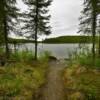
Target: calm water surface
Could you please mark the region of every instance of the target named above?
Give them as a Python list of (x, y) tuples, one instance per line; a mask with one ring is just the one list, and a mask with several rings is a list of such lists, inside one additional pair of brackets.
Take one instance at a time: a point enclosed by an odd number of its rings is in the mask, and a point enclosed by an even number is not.
[[(38, 43), (38, 53), (39, 55), (44, 52), (47, 51), (49, 52), (54, 56), (60, 59), (64, 58), (68, 58), (69, 54), (74, 52), (78, 50), (79, 48), (79, 44), (44, 44), (40, 43), (39, 45)], [(23, 44), (18, 46), (20, 50), (28, 50), (34, 52), (34, 49), (35, 45), (31, 43), (26, 43), (28, 44)], [(90, 44), (87, 44), (87, 46), (90, 46)]]

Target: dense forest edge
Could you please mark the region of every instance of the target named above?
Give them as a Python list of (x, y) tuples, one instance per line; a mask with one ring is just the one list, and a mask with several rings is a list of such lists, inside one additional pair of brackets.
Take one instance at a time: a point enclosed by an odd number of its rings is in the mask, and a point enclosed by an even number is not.
[[(59, 43), (57, 44), (62, 43), (92, 43), (92, 36), (59, 36), (61, 37), (49, 38), (44, 40), (43, 43)], [(96, 37), (96, 41), (98, 41), (98, 37)]]
[(20, 43), (34, 43), (36, 41), (27, 39), (20, 39), (10, 38), (8, 39), (9, 43), (17, 43), (15, 44)]
[[(57, 44), (62, 43), (92, 43), (92, 36), (62, 36), (58, 37), (45, 39), (42, 41), (38, 41), (38, 43), (52, 43), (50, 44), (55, 43), (59, 43)], [(9, 40), (9, 43), (17, 43), (15, 44), (20, 43), (35, 43), (35, 41), (33, 40), (25, 39), (21, 39), (9, 38), (8, 42)], [(96, 42), (98, 42), (98, 37), (96, 37)]]

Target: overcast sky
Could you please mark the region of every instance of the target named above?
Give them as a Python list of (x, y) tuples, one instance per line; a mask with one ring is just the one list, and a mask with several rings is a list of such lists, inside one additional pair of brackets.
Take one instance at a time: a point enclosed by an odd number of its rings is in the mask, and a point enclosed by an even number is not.
[[(80, 11), (82, 10), (82, 4), (83, 0), (53, 0), (52, 5), (50, 7), (50, 13), (52, 17), (51, 18), (51, 22), (50, 20), (52, 28), (52, 34), (48, 37), (52, 37), (66, 35), (77, 35), (78, 27), (79, 22), (78, 19), (80, 15)], [(27, 9), (28, 8), (24, 5), (23, 4), (21, 1), (22, 0), (19, 0), (19, 7), (23, 10)]]

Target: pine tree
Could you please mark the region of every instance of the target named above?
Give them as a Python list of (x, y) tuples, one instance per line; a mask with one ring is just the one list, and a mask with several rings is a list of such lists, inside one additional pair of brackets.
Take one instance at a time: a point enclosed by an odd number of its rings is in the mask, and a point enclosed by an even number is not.
[(47, 35), (51, 33), (50, 29), (52, 28), (47, 24), (49, 23), (50, 15), (48, 13), (49, 9), (48, 11), (48, 6), (50, 5), (52, 1), (50, 0), (24, 0), (25, 4), (27, 4), (29, 8), (28, 18), (26, 22), (26, 24), (24, 28), (25, 29), (26, 27), (26, 30), (27, 28), (26, 33), (30, 34), (30, 37), (34, 39), (35, 39), (35, 60), (37, 60), (37, 50), (38, 40), (37, 42), (38, 38), (38, 35), (45, 34)]
[(100, 58), (100, 20), (99, 18), (98, 25), (98, 32), (97, 30), (98, 34), (98, 53)]
[(98, 11), (99, 11), (98, 7), (99, 9), (99, 5), (98, 5), (100, 1), (98, 0), (84, 0), (84, 5), (83, 3), (84, 7), (84, 8), (82, 12), (82, 17), (80, 17), (80, 31), (81, 31), (85, 34), (86, 33), (90, 34), (88, 33), (92, 34), (92, 45), (93, 43), (92, 49), (93, 59), (95, 59), (95, 46), (96, 38), (95, 40), (96, 35), (97, 21), (97, 17), (99, 13)]
[(17, 14), (19, 10), (17, 9), (15, 5), (16, 5), (16, 0), (0, 0), (0, 14), (1, 12), (0, 16), (1, 26), (0, 26), (2, 30), (2, 35), (4, 36), (6, 51), (6, 56), (9, 57), (9, 51), (8, 40), (8, 36), (10, 33), (15, 31), (16, 30), (15, 27), (14, 27), (17, 21), (16, 18), (17, 20)]
[(4, 38), (3, 25), (3, 8), (2, 3), (3, 5), (2, 0), (0, 0), (0, 44), (1, 46), (4, 42)]
[(99, 46), (98, 50), (99, 58), (100, 56), (100, 0), (98, 2), (97, 12), (98, 14), (98, 23), (97, 27), (99, 27), (97, 29), (99, 41), (98, 42), (98, 48)]

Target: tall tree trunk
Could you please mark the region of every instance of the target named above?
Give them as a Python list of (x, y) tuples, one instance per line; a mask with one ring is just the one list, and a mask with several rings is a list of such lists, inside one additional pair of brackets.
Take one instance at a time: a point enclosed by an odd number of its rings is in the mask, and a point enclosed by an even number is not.
[(5, 48), (6, 58), (9, 58), (9, 51), (8, 38), (8, 34), (7, 27), (6, 16), (4, 19), (4, 32), (5, 44)]
[(35, 33), (35, 60), (37, 60), (37, 47), (38, 49), (37, 45), (38, 47), (37, 36), (37, 26), (36, 24)]
[(96, 34), (96, 23), (97, 17), (95, 11), (93, 11), (92, 24), (92, 40), (93, 44), (92, 48), (93, 58), (93, 62), (95, 65), (95, 54), (96, 54), (95, 50), (95, 46), (96, 38), (95, 40)]
[(99, 41), (98, 45), (99, 43), (98, 52), (100, 58), (100, 31), (99, 33)]
[(37, 39), (38, 29), (38, 0), (36, 0), (36, 11), (35, 24), (35, 60), (37, 60), (37, 55), (38, 57), (37, 53), (37, 49), (38, 43)]

